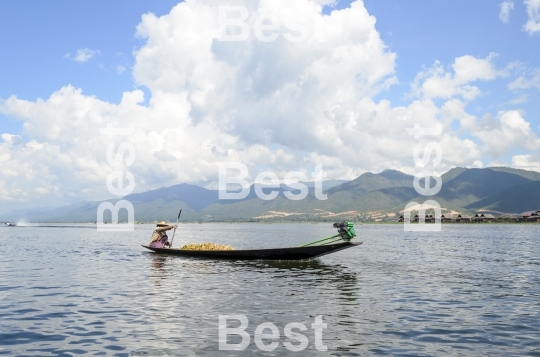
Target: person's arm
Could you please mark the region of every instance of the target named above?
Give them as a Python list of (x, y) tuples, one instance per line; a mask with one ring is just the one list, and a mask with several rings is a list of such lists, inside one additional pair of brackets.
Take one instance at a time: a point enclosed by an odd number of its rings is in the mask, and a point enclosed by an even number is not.
[(166, 231), (170, 230), (174, 228), (177, 228), (177, 225), (170, 225), (172, 226), (163, 227), (163, 230)]
[(155, 229), (155, 232), (159, 232), (158, 233), (170, 230), (171, 229), (175, 228), (175, 226), (167, 226), (163, 227), (159, 227)]
[[(164, 245), (168, 247), (168, 248), (172, 248), (172, 242), (169, 242), (168, 239)], [(176, 223), (175, 225), (169, 226), (167, 227), (168, 229), (169, 230), (174, 228), (175, 230), (177, 227)]]

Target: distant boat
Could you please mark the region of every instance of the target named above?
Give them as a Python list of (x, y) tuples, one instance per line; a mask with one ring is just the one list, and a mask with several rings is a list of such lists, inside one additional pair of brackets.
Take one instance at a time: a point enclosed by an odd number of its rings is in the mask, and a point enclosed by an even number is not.
[(9, 226), (12, 227), (16, 226), (16, 224), (8, 222), (5, 222), (5, 226)]

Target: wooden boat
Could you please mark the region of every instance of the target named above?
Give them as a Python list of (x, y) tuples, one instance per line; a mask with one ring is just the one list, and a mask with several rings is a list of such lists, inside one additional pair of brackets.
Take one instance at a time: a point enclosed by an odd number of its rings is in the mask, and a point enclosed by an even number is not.
[(142, 246), (156, 253), (162, 254), (190, 257), (221, 259), (246, 260), (256, 260), (260, 259), (269, 260), (296, 260), (309, 259), (325, 255), (349, 248), (357, 246), (362, 244), (362, 242), (341, 242), (332, 244), (295, 247), (264, 249), (234, 250), (187, 250), (163, 248), (153, 248), (142, 244)]

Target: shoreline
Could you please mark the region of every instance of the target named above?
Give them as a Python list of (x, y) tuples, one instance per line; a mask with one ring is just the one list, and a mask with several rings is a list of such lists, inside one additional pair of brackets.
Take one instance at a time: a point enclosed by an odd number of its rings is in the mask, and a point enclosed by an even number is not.
[[(186, 224), (221, 224), (225, 223), (230, 224), (248, 223), (253, 224), (275, 224), (279, 223), (294, 224), (331, 224), (336, 221), (264, 221), (242, 220), (229, 220), (217, 221), (188, 221), (178, 222), (179, 225)], [(502, 221), (497, 221), (493, 222), (441, 222), (442, 225), (481, 225), (510, 224), (529, 225), (540, 224), (538, 221), (534, 222)], [(23, 227), (32, 227), (36, 225), (58, 225), (62, 224), (67, 225), (85, 225), (96, 226), (96, 224), (92, 222), (66, 222), (59, 221), (55, 222), (26, 222), (12, 226), (2, 226), (6, 228)], [(355, 225), (404, 225), (404, 222), (394, 222), (390, 221), (372, 222), (355, 221), (351, 220)], [(133, 225), (154, 225), (156, 222), (138, 222)], [(418, 225), (418, 222), (411, 222), (410, 224)], [(126, 222), (120, 222), (117, 224), (129, 224)], [(426, 225), (431, 225), (436, 223), (426, 223)]]

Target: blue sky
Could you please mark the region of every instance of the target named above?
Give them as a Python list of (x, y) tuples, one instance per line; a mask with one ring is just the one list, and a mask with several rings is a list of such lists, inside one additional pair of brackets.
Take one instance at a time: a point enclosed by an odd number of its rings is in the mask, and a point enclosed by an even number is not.
[[(540, 58), (534, 48), (540, 48), (540, 35), (530, 35), (522, 30), (523, 24), (528, 20), (523, 2), (515, 1), (510, 16), (509, 23), (503, 23), (499, 18), (501, 1), (480, 0), (476, 1), (424, 1), (414, 0), (405, 2), (397, 0), (382, 1), (366, 0), (366, 7), (377, 19), (377, 28), (386, 44), (398, 54), (397, 67), (400, 84), (394, 86), (387, 92), (380, 94), (380, 98), (387, 98), (397, 105), (404, 105), (411, 99), (406, 95), (410, 89), (410, 84), (418, 72), (425, 66), (430, 67), (437, 59), (447, 66), (457, 57), (467, 55), (483, 58), (493, 52), (498, 54), (495, 63), (502, 67), (512, 62), (518, 62), (529, 68), (540, 68)], [(514, 78), (510, 77), (491, 82), (477, 84), (488, 93), (470, 105), (469, 111), (481, 116), (487, 113), (495, 114), (502, 109), (517, 108), (527, 110), (528, 118), (538, 134), (540, 122), (540, 105), (538, 90), (524, 91), (509, 91), (507, 87)], [(508, 103), (525, 94), (530, 94), (529, 102), (513, 104)]]
[[(0, 169), (9, 180), (0, 179), (0, 202), (35, 186), (40, 197), (61, 196), (64, 201), (102, 197), (107, 168), (96, 125), (104, 120), (116, 123), (126, 122), (125, 111), (145, 130), (138, 135), (138, 191), (181, 182), (212, 185), (220, 155), (283, 174), (292, 168), (312, 172), (305, 162), (324, 162), (329, 170), (329, 178), (352, 178), (364, 172), (392, 168), (412, 173), (411, 142), (402, 128), (404, 116), (413, 114), (426, 123), (449, 116), (448, 136), (440, 139), (446, 154), (444, 170), (457, 166), (483, 167), (498, 164), (540, 170), (540, 55), (540, 30), (523, 30), (529, 18), (527, 10), (535, 7), (540, 24), (540, 0), (509, 1), (508, 21), (501, 20), (502, 1), (431, 1), (367, 0), (360, 2), (340, 1), (324, 8), (324, 14), (340, 14), (351, 22), (331, 19), (338, 33), (325, 44), (291, 46), (278, 41), (263, 46), (252, 37), (245, 43), (218, 43), (213, 32), (215, 3), (202, 1), (210, 7), (199, 7), (195, 1), (135, 1), (126, 2), (66, 1), (0, 2), (0, 135), (0, 158), (11, 158)], [(325, 21), (310, 4), (327, 0), (297, 0), (312, 21)], [(460, 83), (453, 67), (461, 63), (469, 70)], [(475, 78), (474, 63), (487, 71)], [(445, 95), (442, 83), (449, 83), (453, 92)], [(180, 168), (170, 169), (171, 159), (181, 162)], [(380, 38), (370, 42), (365, 40), (375, 31)], [(26, 169), (16, 169), (23, 159), (29, 161)], [(263, 2), (252, 0), (249, 6), (260, 7)], [(377, 20), (374, 28), (365, 10)], [(284, 8), (293, 3), (277, 0)], [(247, 83), (254, 84), (247, 92), (243, 86)], [(56, 163), (74, 166), (71, 171)], [(71, 141), (57, 135), (64, 131)], [(44, 156), (37, 160), (36, 149)], [(312, 82), (301, 82), (310, 75)], [(88, 147), (78, 147), (86, 140)]]
[[(414, 0), (405, 2), (397, 0), (385, 1), (365, 0), (366, 7), (377, 19), (377, 28), (386, 44), (398, 54), (397, 67), (400, 84), (394, 86), (387, 92), (380, 94), (380, 98), (387, 98), (397, 105), (404, 105), (411, 99), (406, 95), (416, 74), (425, 66), (431, 66), (436, 59), (448, 66), (457, 56), (468, 55), (483, 58), (493, 52), (497, 54), (495, 63), (502, 67), (514, 62), (523, 65), (523, 70), (516, 69), (515, 73), (523, 73), (528, 69), (540, 67), (540, 57), (536, 49), (540, 48), (540, 34), (530, 35), (521, 29), (528, 19), (524, 3), (515, 0), (508, 23), (503, 23), (499, 18), (501, 1), (480, 0), (476, 1), (424, 1)], [(538, 89), (509, 91), (508, 86), (515, 77), (509, 77), (477, 85), (487, 93), (469, 105), (469, 111), (479, 116), (489, 113), (495, 116), (501, 109), (517, 109), (526, 111), (531, 127), (536, 133), (540, 133), (540, 94)], [(527, 102), (511, 103), (524, 95), (528, 97)], [(514, 149), (512, 153), (523, 153), (523, 150)]]
[[(2, 50), (0, 54), (0, 98), (6, 98), (13, 95), (29, 100), (40, 98), (47, 98), (56, 90), (67, 84), (83, 89), (86, 94), (98, 96), (104, 100), (116, 103), (120, 101), (123, 92), (131, 89), (135, 86), (130, 69), (133, 65), (134, 60), (132, 52), (141, 45), (143, 41), (135, 37), (135, 29), (144, 13), (150, 12), (160, 15), (166, 14), (178, 2), (169, 0), (149, 1), (136, 0), (127, 2), (111, 1), (56, 1), (48, 2), (31, 0), (24, 2), (0, 2), (0, 30), (2, 34)], [(66, 53), (73, 55), (81, 48), (88, 48), (99, 52), (92, 60), (82, 64), (65, 58)], [(20, 133), (22, 123), (4, 116), (0, 122), (0, 132)], [(125, 68), (124, 73), (118, 73), (118, 65)]]

